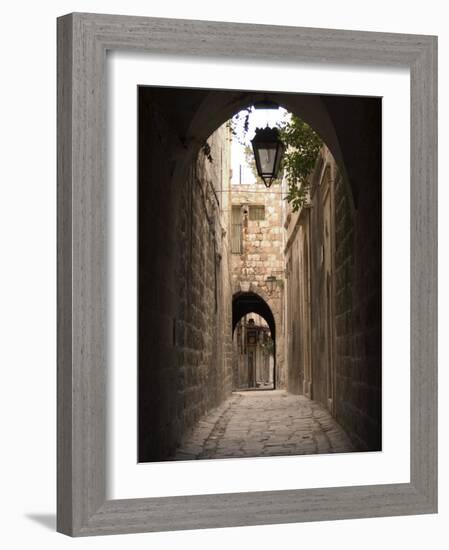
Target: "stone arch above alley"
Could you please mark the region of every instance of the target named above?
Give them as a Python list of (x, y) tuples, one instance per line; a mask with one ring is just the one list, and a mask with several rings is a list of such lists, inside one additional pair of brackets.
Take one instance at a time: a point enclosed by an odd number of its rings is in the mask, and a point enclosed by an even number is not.
[(232, 301), (232, 330), (234, 331), (239, 320), (245, 315), (249, 313), (256, 313), (265, 319), (270, 328), (271, 334), (274, 340), (276, 339), (276, 322), (272, 311), (267, 300), (262, 297), (262, 292), (259, 288), (258, 293), (253, 290), (245, 292), (242, 291), (234, 294)]
[[(350, 434), (359, 449), (378, 450), (381, 442), (380, 411), (381, 232), (380, 123), (381, 103), (379, 98), (367, 98), (262, 92), (139, 87), (139, 461), (164, 460), (174, 452), (184, 434), (232, 395), (232, 334), (238, 316), (255, 310), (249, 307), (249, 297), (258, 296), (261, 315), (267, 322), (276, 344), (276, 389), (305, 395), (321, 403)], [(310, 193), (311, 203), (299, 215), (279, 216), (278, 237), (265, 238), (274, 223), (270, 217), (269, 193), (255, 194), (254, 205), (244, 193), (256, 192), (247, 186), (234, 202), (230, 186), (228, 149), (232, 134), (224, 123), (241, 109), (266, 98), (304, 119), (324, 139), (334, 171), (329, 179), (319, 169)], [(234, 254), (231, 241), (232, 211), (244, 205), (266, 208), (267, 219), (261, 222), (242, 215), (242, 243), (257, 223), (263, 229), (260, 250), (253, 250), (250, 243)], [(237, 285), (233, 263), (241, 271)], [(207, 141), (213, 163), (204, 152)]]
[[(174, 133), (168, 145), (167, 154), (171, 154), (174, 165), (172, 174), (175, 180), (185, 180), (186, 171), (210, 135), (240, 110), (261, 100), (270, 100), (303, 119), (319, 134), (331, 152), (345, 181), (350, 188), (353, 201), (357, 204), (364, 186), (372, 185), (380, 176), (380, 128), (378, 124), (379, 105), (378, 98), (284, 93), (286, 92), (268, 92), (186, 89), (167, 89), (161, 94), (159, 88), (141, 87), (143, 97), (148, 96), (148, 102), (163, 114)], [(362, 148), (358, 147), (361, 134), (365, 143)]]

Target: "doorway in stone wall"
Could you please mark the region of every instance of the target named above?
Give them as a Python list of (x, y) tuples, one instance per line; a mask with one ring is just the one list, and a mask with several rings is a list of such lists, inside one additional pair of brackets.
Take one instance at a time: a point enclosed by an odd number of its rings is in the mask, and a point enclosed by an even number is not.
[(276, 356), (275, 323), (274, 316), (268, 303), (257, 293), (248, 291), (235, 294), (233, 300), (233, 391), (258, 390), (273, 390), (276, 386), (275, 374)]

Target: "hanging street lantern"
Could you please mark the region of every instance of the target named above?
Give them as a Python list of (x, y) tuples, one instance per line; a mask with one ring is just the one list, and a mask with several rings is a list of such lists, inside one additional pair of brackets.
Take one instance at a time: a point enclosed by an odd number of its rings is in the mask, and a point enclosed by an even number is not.
[(279, 132), (277, 128), (256, 128), (255, 136), (251, 142), (253, 149), (257, 172), (259, 176), (263, 181), (266, 187), (269, 188), (274, 180), (278, 177), (281, 162), (285, 147), (279, 136)]

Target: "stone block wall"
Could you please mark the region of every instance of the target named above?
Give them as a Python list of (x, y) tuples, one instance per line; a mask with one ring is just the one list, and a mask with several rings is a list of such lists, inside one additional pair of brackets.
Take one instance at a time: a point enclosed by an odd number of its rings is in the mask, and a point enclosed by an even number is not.
[(379, 450), (381, 446), (381, 244), (380, 185), (362, 187), (356, 206), (350, 189), (328, 149), (324, 147), (312, 178), (308, 206), (296, 214), (285, 208), (287, 282), (286, 287), (286, 328), (288, 335), (286, 354), (288, 366), (288, 389), (294, 393), (303, 393), (327, 407), (351, 437), (357, 448), (364, 450)]
[(222, 402), (230, 393), (232, 384), (231, 283), (228, 222), (229, 212), (229, 155), (227, 150), (230, 138), (229, 131), (223, 126), (209, 138), (211, 161), (202, 153), (193, 168), (182, 197), (179, 222), (179, 257), (177, 278), (179, 287), (180, 305), (178, 320), (180, 338), (177, 344), (179, 385), (178, 393), (183, 405), (178, 411), (178, 420), (183, 427), (192, 425), (204, 414)]
[(300, 219), (293, 221), (294, 230), (289, 236), (285, 249), (286, 269), (286, 291), (285, 295), (286, 341), (287, 385), (288, 390), (292, 393), (305, 395), (311, 398), (311, 327), (310, 304), (310, 251), (308, 243), (309, 236), (309, 210), (304, 209)]
[[(276, 338), (275, 347), (276, 351), (275, 384), (276, 388), (285, 388), (286, 382), (284, 364), (283, 290), (284, 286), (284, 272), (282, 213), (282, 196), (280, 186), (275, 184), (268, 190), (262, 183), (231, 185), (233, 207), (240, 208), (242, 227), (242, 248), (240, 254), (232, 253), (232, 276), (234, 293), (241, 292), (253, 292), (265, 300), (273, 314), (276, 327)], [(252, 206), (264, 206), (264, 220), (251, 220), (250, 210)], [(269, 276), (276, 277), (276, 282), (273, 286), (266, 281)]]
[(217, 406), (230, 394), (232, 387), (232, 349), (231, 318), (232, 290), (228, 222), (230, 208), (230, 135), (227, 127), (221, 127), (208, 139), (210, 155), (201, 150), (196, 159), (179, 172), (179, 151), (183, 146), (175, 129), (177, 121), (169, 120), (169, 114), (152, 101), (151, 89), (141, 89), (139, 103), (141, 114), (139, 121), (139, 451), (139, 462), (163, 460), (172, 455), (182, 436), (208, 411)]
[(367, 191), (364, 197), (359, 197), (367, 202), (356, 210), (350, 205), (350, 197), (347, 186), (342, 178), (338, 177), (335, 182), (336, 234), (336, 310), (335, 315), (336, 331), (337, 377), (336, 382), (339, 397), (336, 409), (336, 418), (349, 432), (360, 449), (381, 450), (381, 375), (382, 371), (381, 342), (381, 269), (380, 198), (375, 190)]

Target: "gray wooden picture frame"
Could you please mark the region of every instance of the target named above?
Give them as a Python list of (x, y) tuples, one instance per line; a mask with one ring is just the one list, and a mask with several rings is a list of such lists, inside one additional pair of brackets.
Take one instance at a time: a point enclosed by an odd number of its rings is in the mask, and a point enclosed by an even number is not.
[[(437, 512), (437, 37), (429, 36), (286, 27), (74, 13), (58, 19), (58, 437), (57, 530), (74, 536), (205, 528), (431, 513)], [(409, 67), (411, 75), (411, 405), (411, 483), (118, 500), (106, 500), (106, 393), (107, 354), (106, 345), (107, 305), (106, 287), (102, 284), (107, 275), (106, 106), (106, 50), (130, 50), (178, 55), (211, 56), (234, 59), (240, 57), (277, 61), (301, 61)]]

